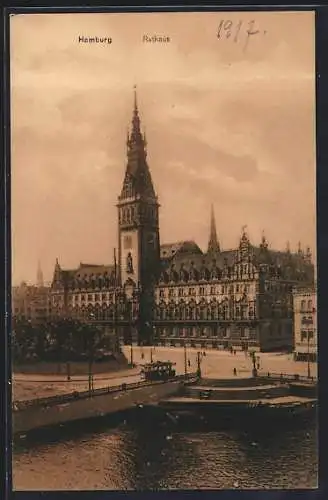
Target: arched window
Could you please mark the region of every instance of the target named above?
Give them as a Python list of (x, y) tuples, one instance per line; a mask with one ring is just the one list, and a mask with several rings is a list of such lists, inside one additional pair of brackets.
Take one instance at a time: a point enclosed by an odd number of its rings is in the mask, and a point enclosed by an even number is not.
[(102, 320), (106, 320), (107, 318), (107, 305), (104, 303), (103, 302), (102, 308), (102, 312), (101, 316)]
[(312, 300), (309, 300), (308, 303), (308, 311), (310, 312), (311, 311), (312, 313), (313, 305)]
[(162, 305), (161, 308), (161, 319), (165, 320), (166, 318), (166, 310), (165, 305)]
[(244, 306), (244, 304), (241, 308), (241, 315), (242, 319), (246, 319), (247, 317), (247, 306)]
[(179, 312), (179, 316), (178, 319), (183, 320), (185, 319), (185, 307), (183, 303), (180, 303), (178, 307)]
[(301, 311), (305, 311), (306, 306), (306, 302), (307, 301), (303, 300), (301, 302)]
[(100, 305), (101, 304), (97, 303), (95, 305), (95, 319), (97, 320), (101, 320), (102, 318), (101, 310)]

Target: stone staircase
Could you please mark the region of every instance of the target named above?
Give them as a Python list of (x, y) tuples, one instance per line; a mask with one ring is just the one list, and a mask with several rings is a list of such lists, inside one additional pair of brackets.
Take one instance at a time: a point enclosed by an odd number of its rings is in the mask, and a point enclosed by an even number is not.
[(271, 385), (263, 385), (252, 387), (211, 387), (200, 384), (185, 387), (183, 397), (187, 397), (197, 399), (223, 400), (227, 401), (248, 400), (271, 399), (281, 397), (288, 396), (290, 392), (287, 384), (279, 385), (275, 384)]

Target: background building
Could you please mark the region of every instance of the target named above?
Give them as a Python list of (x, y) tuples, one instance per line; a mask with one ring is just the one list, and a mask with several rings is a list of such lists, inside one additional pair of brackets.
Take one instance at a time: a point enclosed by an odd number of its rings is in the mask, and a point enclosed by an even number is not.
[(317, 361), (317, 355), (317, 293), (315, 287), (314, 286), (305, 288), (303, 287), (295, 288), (293, 292), (294, 325), (294, 351), (296, 360), (306, 360)]
[(292, 291), (295, 285), (307, 285), (313, 283), (314, 271), (309, 247), (304, 253), (300, 244), (297, 252), (292, 254), (288, 244), (285, 252), (271, 250), (264, 234), (258, 246), (252, 244), (244, 225), (238, 248), (231, 250), (222, 250), (217, 235), (213, 206), (211, 212), (209, 242), (207, 252), (203, 252), (194, 241), (184, 241), (160, 246), (159, 218), (159, 205), (147, 161), (147, 145), (145, 135), (141, 133), (139, 115), (135, 92), (135, 98), (131, 131), (127, 138), (127, 165), (122, 189), (118, 199), (118, 263), (114, 253), (114, 264), (110, 266), (87, 264), (81, 264), (76, 270), (63, 270), (57, 259), (52, 286), (52, 314), (80, 317), (88, 321), (100, 322), (125, 342), (160, 343), (180, 345), (185, 343), (226, 347), (257, 348), (267, 350), (293, 349), (293, 304)]
[(18, 319), (25, 320), (30, 320), (33, 324), (43, 323), (50, 317), (51, 311), (51, 287), (44, 284), (42, 271), (39, 263), (37, 274), (37, 285), (29, 285), (24, 282), (22, 282), (20, 286), (13, 287), (12, 292), (12, 315)]

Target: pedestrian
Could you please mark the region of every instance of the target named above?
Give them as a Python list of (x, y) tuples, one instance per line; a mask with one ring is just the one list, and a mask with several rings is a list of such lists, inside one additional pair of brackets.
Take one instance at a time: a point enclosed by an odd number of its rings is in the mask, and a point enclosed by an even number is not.
[(141, 359), (144, 359), (144, 353), (141, 354)]
[(258, 361), (257, 366), (257, 370), (261, 369), (260, 368), (260, 364)]
[(237, 375), (237, 371), (235, 367), (233, 370), (234, 377), (235, 376)]
[(234, 350), (234, 355), (236, 355), (236, 350)]

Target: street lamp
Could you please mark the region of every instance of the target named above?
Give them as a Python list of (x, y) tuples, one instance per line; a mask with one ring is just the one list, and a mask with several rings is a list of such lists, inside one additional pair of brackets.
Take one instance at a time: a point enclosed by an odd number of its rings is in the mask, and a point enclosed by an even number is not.
[(310, 380), (311, 375), (310, 364), (310, 332), (308, 329), (307, 334), (307, 367), (308, 377)]
[[(92, 346), (91, 341), (93, 344), (93, 339), (92, 338), (90, 339), (89, 337), (89, 361), (88, 380), (88, 384), (89, 396), (90, 398), (94, 387), (93, 382), (92, 363), (93, 365), (93, 345)], [(90, 313), (89, 318), (90, 320), (94, 319), (94, 314), (92, 313)]]
[(184, 339), (184, 366), (185, 376), (187, 376), (187, 351), (186, 342)]
[(253, 377), (256, 377), (257, 375), (256, 362), (256, 358), (255, 351), (251, 351), (250, 355), (252, 360), (253, 365), (253, 369), (252, 371)]
[(130, 353), (130, 364), (132, 368), (134, 363), (133, 356), (133, 343), (132, 326), (132, 322), (133, 306), (132, 302), (129, 301), (128, 304), (129, 323), (129, 330), (131, 338)]
[(197, 369), (196, 373), (198, 378), (201, 378), (201, 362), (203, 357), (202, 353), (198, 351), (197, 354)]
[(154, 343), (154, 339), (156, 332), (155, 326), (153, 324), (152, 329), (152, 336), (151, 340), (150, 357), (150, 361), (152, 364), (153, 360), (153, 351)]

